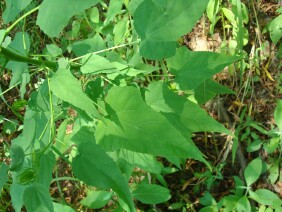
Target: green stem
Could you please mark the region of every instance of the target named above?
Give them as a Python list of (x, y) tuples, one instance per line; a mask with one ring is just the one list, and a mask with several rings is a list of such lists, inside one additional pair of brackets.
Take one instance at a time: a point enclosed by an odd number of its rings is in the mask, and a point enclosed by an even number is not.
[(6, 29), (5, 35), (7, 35), (19, 22), (29, 15), (38, 10), (39, 10), (40, 6), (38, 6), (28, 12), (26, 13), (14, 22), (10, 27)]
[(42, 60), (34, 59), (18, 54), (17, 54), (10, 50), (6, 48), (2, 47), (0, 47), (0, 54), (1, 54), (7, 59), (12, 61), (21, 62), (37, 65), (41, 66), (45, 66), (51, 69), (56, 69), (58, 65), (57, 62), (47, 61)]
[[(44, 66), (49, 68), (53, 70), (56, 70), (58, 67), (58, 63), (53, 61), (41, 60), (29, 58), (29, 57), (14, 53), (14, 52), (6, 48), (0, 46), (0, 55), (2, 55), (7, 59), (12, 61), (21, 62), (27, 63), (40, 66)], [(71, 69), (78, 69), (83, 65), (72, 63), (71, 63), (70, 66)]]

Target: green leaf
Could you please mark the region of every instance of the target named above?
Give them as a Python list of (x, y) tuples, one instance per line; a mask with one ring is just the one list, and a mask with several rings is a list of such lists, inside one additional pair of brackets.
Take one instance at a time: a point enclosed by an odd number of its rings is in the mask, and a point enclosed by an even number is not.
[(54, 44), (48, 44), (50, 45), (46, 45), (47, 50), (51, 56), (56, 57), (62, 54), (62, 49), (57, 46)]
[(226, 8), (222, 8), (222, 11), (225, 16), (230, 22), (234, 27), (237, 27), (237, 23), (235, 19), (236, 19), (235, 15), (232, 10)]
[(168, 88), (166, 84), (161, 82), (150, 83), (150, 85), (148, 88), (148, 92), (146, 92), (146, 102), (154, 109), (158, 112), (171, 113), (173, 114), (166, 118), (172, 118), (174, 112), (179, 116), (175, 116), (174, 119), (169, 120), (176, 125), (178, 121), (191, 131), (195, 132), (206, 131), (221, 132), (229, 134), (229, 132), (223, 125), (219, 123), (207, 114), (201, 107), (194, 103), (188, 100), (184, 97), (178, 95)]
[(81, 72), (84, 74), (91, 74), (108, 73), (112, 73), (117, 71), (116, 67), (108, 60), (105, 58), (101, 56), (92, 54), (85, 55), (82, 60), (82, 64), (84, 64), (81, 68)]
[(211, 52), (193, 52), (189, 50), (185, 47), (180, 47), (176, 52), (175, 56), (167, 60), (169, 69), (171, 73), (175, 75), (175, 79), (179, 84), (179, 85), (182, 90), (196, 89), (200, 85), (210, 78), (215, 74), (223, 70), (224, 67), (235, 62), (241, 58), (234, 56), (229, 56), (217, 53)]
[(242, 196), (238, 201), (236, 207), (238, 212), (239, 211), (251, 211), (251, 205), (247, 197), (248, 196)]
[(272, 163), (269, 169), (269, 173), (268, 180), (269, 180), (271, 184), (275, 184), (275, 183), (277, 180), (280, 174), (279, 171), (279, 160), (277, 160), (273, 162)]
[(28, 107), (25, 114), (23, 132), (22, 134), (24, 138), (25, 141), (21, 146), (25, 152), (27, 154), (34, 150), (46, 147), (46, 145), (48, 145), (50, 137), (50, 125), (49, 121), (50, 113), (48, 112), (39, 112), (31, 110)]
[(0, 198), (2, 193), (3, 192), (1, 192), (4, 185), (8, 180), (8, 172), (9, 168), (6, 164), (2, 163), (0, 165)]
[(244, 171), (244, 175), (246, 182), (247, 186), (251, 186), (252, 184), (258, 180), (262, 172), (262, 160), (258, 157), (250, 162), (247, 166)]
[(158, 162), (154, 156), (147, 154), (140, 153), (128, 150), (122, 149), (121, 149), (110, 155), (112, 156), (116, 159), (121, 158), (125, 160), (129, 163), (138, 167), (151, 173), (159, 173), (162, 171), (163, 165), (159, 162)]
[(95, 138), (95, 132), (92, 127), (83, 126), (72, 136), (71, 140), (76, 144), (79, 145), (83, 143), (87, 143), (91, 142), (96, 143)]
[(16, 212), (21, 212), (21, 208), (23, 207), (24, 201), (23, 202), (24, 191), (27, 186), (28, 185), (21, 185), (17, 183), (16, 183), (15, 179), (16, 180), (14, 176), (16, 176), (16, 173), (14, 173), (12, 174), (13, 178), (13, 182), (10, 188), (10, 194), (12, 201), (13, 208), (14, 208)]
[[(11, 61), (9, 61), (6, 67), (8, 69), (12, 70), (12, 72), (13, 76), (9, 86), (10, 88), (18, 83), (21, 83), (20, 92), (21, 90), (21, 98), (23, 98), (26, 91), (26, 85), (29, 83), (30, 79), (29, 71), (27, 63)], [(30, 47), (30, 41), (28, 33), (18, 32), (15, 37), (13, 41), (9, 44), (8, 49), (17, 54), (20, 54), (24, 56), (28, 55)]]
[(92, 7), (94, 8), (91, 8), (89, 13), (89, 17), (92, 22), (97, 24), (97, 22), (98, 24), (100, 20), (99, 19), (99, 9), (96, 7)]
[(54, 211), (57, 212), (75, 212), (75, 210), (70, 207), (66, 205), (61, 204), (53, 202)]
[(114, 45), (120, 45), (118, 44), (123, 43), (126, 38), (126, 35), (125, 37), (127, 30), (128, 32), (128, 21), (126, 20), (122, 20), (120, 21), (116, 24), (115, 24), (113, 32), (114, 34)]
[(260, 204), (275, 207), (280, 206), (282, 204), (282, 200), (274, 193), (271, 191), (267, 189), (259, 189), (254, 192), (253, 191), (249, 191), (250, 197)]
[(85, 198), (80, 201), (81, 204), (91, 209), (97, 209), (101, 208), (107, 204), (111, 198), (112, 198), (113, 194), (112, 192), (104, 191), (90, 191)]
[(227, 195), (229, 196), (224, 196), (224, 198), (222, 198), (218, 204), (221, 205), (221, 204), (225, 207), (221, 207), (224, 208), (224, 211), (232, 211), (236, 210), (236, 205), (240, 197), (239, 197), (235, 195)]
[(98, 52), (96, 51), (104, 50), (106, 47), (105, 43), (101, 36), (100, 36), (98, 32), (93, 38), (87, 39), (80, 41), (76, 42), (73, 44), (72, 45), (72, 49), (76, 56), (81, 56), (85, 55), (89, 53)]
[(2, 43), (5, 37), (6, 30), (4, 29), (0, 29), (0, 44), (2, 47)]
[(3, 128), (3, 132), (10, 135), (13, 133), (17, 130), (18, 121), (14, 119), (10, 120), (9, 120), (5, 122), (4, 121)]
[(45, 0), (40, 6), (36, 24), (49, 36), (52, 37), (58, 37), (60, 33), (63, 29), (68, 23), (69, 19), (74, 15), (84, 11), (86, 9), (97, 4), (100, 0), (85, 0), (81, 1), (73, 0)]
[(59, 69), (53, 76), (50, 80), (50, 88), (53, 93), (62, 100), (67, 102), (80, 109), (84, 110), (87, 114), (91, 116), (92, 115), (95, 117), (100, 118), (100, 115), (94, 105), (94, 103), (82, 90), (80, 82), (71, 74), (70, 70), (64, 69)]
[(29, 5), (32, 0), (6, 0), (6, 8), (4, 12), (3, 13), (2, 17), (5, 24), (6, 24), (14, 20), (20, 13), (22, 11)]
[(215, 206), (217, 203), (215, 199), (213, 197), (209, 192), (205, 191), (203, 197), (200, 198), (200, 203), (205, 206)]
[(40, 184), (36, 184), (38, 183), (34, 184), (33, 184), (27, 187), (24, 192), (24, 204), (27, 210), (27, 211), (38, 212), (52, 212), (55, 210), (54, 209), (51, 197), (47, 188)]
[(10, 170), (13, 171), (18, 171), (22, 168), (24, 161), (25, 155), (23, 150), (20, 146), (16, 145), (12, 145), (11, 149), (10, 150), (10, 154), (12, 161), (11, 160), (11, 165)]
[(168, 189), (158, 185), (152, 184), (147, 184), (143, 183), (138, 185), (136, 190), (133, 191), (133, 197), (145, 204), (157, 204), (168, 201), (171, 197), (170, 192)]
[(97, 127), (96, 132), (96, 138), (98, 143), (108, 150), (111, 151), (121, 148), (123, 148), (137, 152), (167, 157), (168, 156), (172, 156), (197, 159), (203, 162), (207, 162), (203, 158), (201, 153), (191, 139), (183, 137), (183, 135), (173, 126), (169, 122), (164, 116), (150, 108), (143, 100), (139, 92), (136, 88), (130, 87), (118, 88), (120, 87), (114, 87), (109, 90), (106, 100), (107, 105), (106, 108), (110, 118), (106, 120), (106, 124), (100, 122)]
[(195, 96), (196, 99), (199, 105), (202, 105), (216, 96), (216, 95), (221, 94), (234, 94), (236, 93), (227, 87), (220, 84), (213, 80), (209, 79), (208, 79), (196, 88), (194, 92)]
[(114, 19), (116, 15), (122, 12), (122, 10), (123, 0), (113, 0), (115, 1), (110, 1), (109, 7), (106, 15), (106, 20), (104, 22), (105, 27), (107, 25)]
[[(43, 185), (48, 190), (52, 179), (52, 173), (56, 163), (56, 161), (54, 153), (50, 151), (46, 154), (38, 153), (40, 154), (38, 158), (39, 158), (39, 161), (35, 161), (35, 163), (35, 165), (33, 162), (33, 166), (35, 167), (38, 166), (37, 171), (37, 177), (36, 182), (37, 182)], [(40, 163), (38, 164), (36, 164), (36, 163)]]
[(140, 54), (146, 58), (151, 59), (158, 59), (167, 58), (173, 56), (175, 53), (177, 41), (181, 36), (190, 32), (194, 26), (196, 22), (202, 15), (207, 5), (208, 0), (195, 1), (179, 0), (177, 2), (165, 0), (146, 0), (139, 4), (134, 13), (134, 25), (135, 29), (141, 38), (140, 49)]
[(115, 162), (106, 153), (101, 147), (92, 142), (81, 143), (78, 147), (78, 154), (73, 160), (72, 166), (74, 174), (81, 180), (87, 184), (91, 186), (101, 187), (104, 189), (113, 189), (119, 196), (122, 199), (126, 202), (131, 211), (135, 211), (134, 206), (132, 201), (132, 197), (127, 183), (125, 179), (122, 175)]
[(270, 32), (270, 36), (272, 41), (273, 41), (274, 44), (277, 44), (280, 39), (281, 39), (282, 35), (282, 26), (281, 28), (282, 22), (282, 15), (280, 15), (274, 19), (269, 23), (268, 28)]
[(278, 100), (277, 105), (275, 109), (274, 116), (275, 121), (280, 131), (282, 131), (282, 100)]
[(39, 87), (37, 91), (33, 91), (30, 96), (30, 100), (28, 102), (28, 107), (32, 110), (42, 112), (46, 112), (50, 111), (50, 107), (49, 100), (50, 96), (49, 95), (49, 89), (47, 81), (44, 81)]

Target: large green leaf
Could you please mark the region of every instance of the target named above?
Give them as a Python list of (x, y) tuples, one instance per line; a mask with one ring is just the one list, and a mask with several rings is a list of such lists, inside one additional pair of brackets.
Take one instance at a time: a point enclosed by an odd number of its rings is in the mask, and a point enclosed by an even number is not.
[(191, 0), (178, 0), (174, 1), (168, 0), (146, 0), (139, 4), (134, 13), (134, 27), (142, 40), (140, 46), (140, 54), (149, 59), (158, 59), (167, 58), (173, 56), (175, 52), (177, 41), (181, 36), (191, 31), (197, 21), (202, 15), (207, 5), (208, 0), (195, 1)]
[(84, 110), (87, 114), (91, 116), (92, 115), (96, 117), (100, 117), (100, 116), (97, 110), (94, 105), (94, 103), (82, 90), (80, 82), (71, 74), (70, 70), (64, 69), (59, 69), (50, 80), (50, 88), (53, 93), (62, 100), (67, 102), (80, 109)]
[(282, 35), (282, 30), (281, 26), (282, 20), (282, 15), (280, 15), (274, 19), (268, 24), (268, 28), (270, 33), (271, 40), (272, 40), (274, 44), (277, 44), (280, 39), (281, 39)]
[(81, 1), (73, 0), (44, 0), (40, 7), (37, 19), (37, 23), (40, 27), (48, 36), (53, 37), (58, 37), (60, 33), (63, 29), (68, 23), (69, 19), (74, 15), (84, 11), (86, 9), (97, 4), (100, 0), (85, 0)]
[(236, 93), (227, 87), (220, 84), (213, 80), (209, 79), (208, 79), (196, 88), (194, 92), (195, 93), (195, 97), (199, 105), (201, 105), (205, 103), (213, 98), (218, 94), (234, 94)]
[(12, 201), (13, 208), (14, 208), (16, 212), (21, 212), (21, 208), (23, 207), (24, 202), (23, 198), (24, 194), (24, 191), (27, 186), (28, 185), (21, 185), (17, 183), (15, 178), (16, 174), (17, 173), (13, 173), (12, 175), (13, 179), (13, 182), (10, 188), (10, 194)]
[(55, 210), (54, 209), (51, 197), (47, 188), (46, 189), (43, 185), (39, 184), (36, 183), (29, 186), (26, 189), (25, 188), (23, 200), (24, 198), (24, 204), (27, 210), (27, 211), (38, 212), (52, 212)]
[(282, 202), (282, 200), (273, 192), (267, 189), (259, 189), (254, 192), (249, 190), (250, 198), (253, 199), (260, 204), (275, 207), (281, 206)]
[(6, 164), (2, 163), (0, 165), (0, 193), (1, 191), (0, 196), (1, 198), (2, 189), (4, 185), (8, 180), (8, 172), (9, 168)]
[(23, 10), (29, 5), (32, 0), (6, 0), (6, 8), (4, 12), (3, 13), (3, 17), (2, 15), (5, 24), (9, 23), (9, 22), (14, 20), (19, 13)]
[[(39, 161), (35, 161), (35, 165), (34, 163), (33, 166), (38, 166), (37, 169), (37, 177), (36, 182), (40, 183), (41, 184), (47, 189), (49, 188), (52, 178), (52, 174), (56, 161), (54, 153), (50, 151), (46, 154), (42, 154), (41, 151), (38, 156), (38, 160)], [(36, 162), (40, 163), (38, 164), (36, 164)]]
[(198, 105), (188, 100), (184, 97), (177, 94), (170, 90), (166, 84), (161, 82), (155, 82), (150, 84), (146, 93), (146, 101), (152, 108), (158, 112), (163, 112), (170, 122), (180, 127), (177, 128), (182, 130), (180, 131), (184, 131), (185, 127), (193, 132), (206, 131), (221, 132), (229, 134), (229, 132), (223, 125), (219, 123), (211, 117)]
[(22, 168), (24, 161), (25, 155), (23, 150), (20, 146), (16, 145), (12, 145), (10, 150), (10, 154), (12, 161), (11, 160), (11, 165), (10, 170), (13, 171), (18, 171)]
[(73, 160), (72, 166), (74, 174), (81, 180), (87, 184), (91, 186), (101, 187), (104, 189), (113, 189), (119, 196), (122, 199), (126, 202), (131, 211), (135, 211), (133, 203), (131, 194), (129, 189), (128, 184), (118, 168), (116, 163), (106, 153), (101, 147), (92, 142), (81, 143), (78, 147), (78, 154)]
[(190, 89), (195, 89), (206, 80), (211, 78), (215, 74), (223, 70), (224, 67), (235, 62), (241, 58), (234, 56), (229, 56), (217, 53), (211, 52), (194, 52), (190, 51), (185, 47), (180, 47), (177, 51), (175, 56), (168, 59), (168, 65), (171, 73), (175, 75), (175, 79), (179, 84), (181, 89), (185, 90)]
[(133, 191), (133, 197), (145, 204), (158, 204), (166, 201), (170, 199), (171, 197), (170, 193), (168, 189), (158, 185), (151, 184), (147, 184), (143, 183), (143, 184), (138, 185), (136, 190)]
[(136, 88), (130, 87), (118, 88), (120, 87), (114, 87), (109, 90), (106, 100), (107, 104), (106, 108), (110, 118), (105, 123), (100, 122), (97, 127), (96, 134), (97, 142), (103, 146), (106, 150), (115, 150), (120, 148), (124, 148), (132, 151), (167, 157), (167, 156), (172, 156), (197, 159), (205, 162), (200, 151), (198, 149), (190, 139), (185, 139), (179, 131), (173, 126), (170, 123), (165, 117), (148, 106), (143, 100), (139, 92)]
[(201, 108), (196, 104), (188, 100), (184, 105), (184, 109), (180, 116), (182, 121), (186, 127), (194, 132), (206, 131), (211, 132), (224, 132), (222, 133), (230, 134), (229, 130), (228, 130), (221, 124), (211, 117)]
[(40, 112), (34, 111), (28, 108), (27, 108), (25, 116), (24, 121), (23, 133), (22, 134), (25, 139), (25, 141), (21, 146), (25, 152), (27, 154), (34, 150), (46, 147), (46, 145), (48, 145), (50, 137), (50, 124), (49, 120), (50, 114), (49, 112)]

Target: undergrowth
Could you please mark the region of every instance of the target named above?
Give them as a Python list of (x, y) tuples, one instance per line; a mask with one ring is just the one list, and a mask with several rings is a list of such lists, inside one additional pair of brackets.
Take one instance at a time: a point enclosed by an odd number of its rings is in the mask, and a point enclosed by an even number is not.
[[(282, 100), (267, 101), (262, 85), (277, 96), (281, 94), (281, 42), (282, 11), (278, 4), (272, 3), (277, 10), (265, 26), (260, 24), (260, 5), (258, 1), (223, 0), (177, 1), (157, 0), (83, 0), (51, 0), (35, 1), (7, 0), (1, 2), (0, 56), (1, 78), (0, 88), (1, 106), (0, 124), (1, 158), (0, 165), (1, 211), (62, 211), (81, 211), (92, 210), (117, 211), (165, 211), (169, 210), (190, 211), (282, 211), (280, 166), (281, 158)], [(258, 107), (268, 105), (271, 110), (268, 114), (272, 119), (257, 119), (255, 115), (261, 112)], [(187, 48), (196, 37), (203, 44), (194, 48)], [(210, 38), (210, 47), (202, 48)]]

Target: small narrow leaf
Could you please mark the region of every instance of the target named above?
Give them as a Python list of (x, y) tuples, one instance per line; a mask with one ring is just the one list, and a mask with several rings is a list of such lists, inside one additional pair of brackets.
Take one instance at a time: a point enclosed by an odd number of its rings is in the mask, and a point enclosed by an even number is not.
[(117, 14), (121, 13), (122, 6), (123, 2), (123, 0), (113, 0), (115, 1), (110, 1), (109, 7), (106, 15), (106, 19), (104, 23), (105, 26), (109, 24), (114, 18)]
[(275, 121), (280, 131), (282, 131), (282, 100), (278, 100), (277, 105), (275, 109), (274, 116)]
[(60, 33), (63, 29), (68, 23), (69, 19), (74, 15), (84, 11), (86, 9), (97, 4), (100, 0), (85, 0), (81, 1), (73, 0), (44, 0), (40, 7), (37, 19), (37, 23), (40, 27), (48, 36), (53, 37), (58, 37)]
[(126, 202), (131, 211), (135, 211), (134, 206), (132, 201), (132, 197), (129, 189), (128, 184), (118, 168), (115, 162), (106, 153), (101, 147), (92, 142), (86, 142), (79, 145), (78, 148), (79, 153), (73, 160), (72, 166), (74, 174), (81, 180), (87, 184), (91, 186), (101, 187), (104, 189), (113, 189), (119, 196), (122, 199)]
[(244, 175), (246, 182), (247, 186), (251, 186), (253, 183), (257, 181), (260, 176), (262, 172), (262, 160), (258, 157), (250, 162), (244, 171)]
[(158, 185), (152, 184), (147, 184), (143, 183), (139, 185), (138, 185), (136, 190), (133, 191), (133, 197), (145, 204), (157, 204), (168, 201), (171, 197), (170, 192), (168, 189)]
[(64, 69), (59, 69), (50, 80), (50, 88), (53, 93), (58, 97), (64, 101), (68, 102), (78, 108), (84, 110), (87, 114), (91, 116), (92, 115), (99, 118), (100, 116), (97, 110), (94, 105), (93, 101), (82, 91), (81, 85), (77, 79), (71, 74), (70, 70)]

